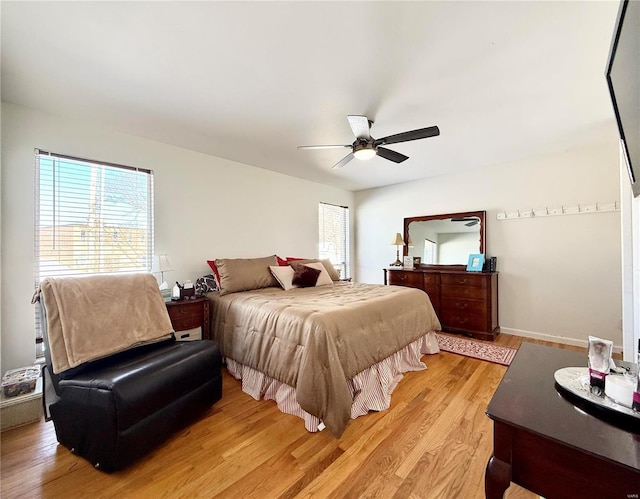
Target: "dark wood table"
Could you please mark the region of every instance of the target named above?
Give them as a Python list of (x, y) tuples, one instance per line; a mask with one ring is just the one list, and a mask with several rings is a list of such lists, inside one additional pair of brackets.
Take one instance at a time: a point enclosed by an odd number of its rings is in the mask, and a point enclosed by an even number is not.
[(616, 418), (616, 413), (607, 413), (564, 393), (555, 383), (554, 372), (561, 367), (587, 367), (587, 354), (529, 343), (523, 343), (503, 378), (485, 412), (494, 421), (494, 451), (487, 465), (485, 477), (485, 491), (487, 499), (501, 498), (512, 481), (548, 499), (561, 498), (627, 499), (640, 497), (640, 426), (633, 417)]
[[(210, 339), (210, 303), (208, 299), (204, 297), (187, 299), (189, 298), (178, 300), (165, 302), (175, 333), (200, 327), (202, 332), (201, 339)], [(176, 338), (180, 340), (184, 339), (182, 335), (176, 333)]]

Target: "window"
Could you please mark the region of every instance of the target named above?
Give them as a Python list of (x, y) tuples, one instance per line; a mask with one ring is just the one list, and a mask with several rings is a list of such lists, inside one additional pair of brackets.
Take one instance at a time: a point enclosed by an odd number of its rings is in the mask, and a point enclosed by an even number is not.
[(428, 264), (436, 264), (436, 256), (437, 246), (435, 242), (425, 238), (424, 243), (424, 247), (423, 262), (421, 263)]
[(350, 278), (350, 257), (349, 208), (323, 203), (319, 203), (319, 257), (323, 259), (328, 258), (339, 272), (342, 279)]
[[(82, 159), (43, 151), (35, 149), (35, 278), (36, 287), (45, 277), (150, 271), (153, 251), (153, 171)], [(42, 334), (39, 317), (35, 317), (37, 341), (41, 342)]]

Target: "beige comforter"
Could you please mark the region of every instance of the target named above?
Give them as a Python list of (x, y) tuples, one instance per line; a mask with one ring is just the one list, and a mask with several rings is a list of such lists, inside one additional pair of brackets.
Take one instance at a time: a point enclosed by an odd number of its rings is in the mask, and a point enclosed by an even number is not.
[(352, 400), (347, 381), (360, 372), (403, 348), (428, 332), (442, 329), (427, 294), (419, 290), (405, 287), (344, 283), (312, 288), (297, 288), (287, 291), (277, 288), (268, 288), (219, 296), (216, 292), (208, 294), (212, 304), (212, 335), (219, 343), (225, 356), (268, 375), (295, 388), (297, 401), (305, 411), (320, 418), (336, 437), (342, 434), (349, 420)]

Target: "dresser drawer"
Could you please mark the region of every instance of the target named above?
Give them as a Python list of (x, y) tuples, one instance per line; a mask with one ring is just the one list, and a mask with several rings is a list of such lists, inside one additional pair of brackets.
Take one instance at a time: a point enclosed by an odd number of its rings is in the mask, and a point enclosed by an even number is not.
[(470, 314), (476, 316), (480, 316), (485, 322), (487, 311), (487, 306), (483, 301), (477, 300), (456, 299), (452, 298), (443, 302), (442, 310), (452, 314)]
[(425, 292), (431, 296), (432, 295), (439, 295), (439, 287), (437, 286), (426, 286), (423, 288)]
[(425, 273), (423, 276), (423, 290), (427, 293), (434, 308), (437, 314), (439, 313), (440, 303), (440, 280), (438, 274), (429, 274)]
[(446, 299), (460, 299), (481, 300), (485, 300), (487, 296), (487, 291), (485, 288), (468, 286), (446, 285), (441, 285), (441, 294), (443, 301)]
[(205, 304), (203, 300), (198, 300), (193, 302), (182, 300), (183, 301), (168, 303), (167, 308), (172, 325), (175, 331), (182, 331), (205, 326)]
[(176, 331), (175, 335), (177, 341), (193, 341), (202, 339), (202, 327), (197, 327), (192, 329)]
[(440, 309), (440, 303), (439, 294), (436, 292), (427, 292), (427, 294), (436, 313), (438, 316)]
[(388, 281), (390, 285), (397, 285), (417, 288), (422, 289), (422, 274), (418, 272), (404, 271), (388, 271)]
[(453, 286), (476, 287), (486, 289), (489, 285), (489, 280), (486, 275), (479, 274), (478, 276), (471, 273), (466, 273), (464, 274), (441, 274), (441, 282), (442, 286)]
[(467, 331), (471, 332), (482, 331), (486, 330), (486, 318), (484, 313), (479, 315), (471, 313), (460, 312), (450, 309), (444, 309), (441, 313), (441, 317), (440, 317), (443, 328), (447, 329)]
[(423, 276), (423, 281), (425, 289), (427, 289), (427, 287), (439, 287), (440, 283), (440, 275), (435, 273), (429, 274), (431, 273), (424, 273)]

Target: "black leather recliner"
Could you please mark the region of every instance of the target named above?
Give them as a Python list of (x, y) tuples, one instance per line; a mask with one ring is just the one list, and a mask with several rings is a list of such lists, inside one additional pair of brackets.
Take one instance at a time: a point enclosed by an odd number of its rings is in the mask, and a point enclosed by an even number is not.
[[(178, 342), (174, 338), (138, 347), (78, 366), (58, 374), (54, 374), (48, 346), (45, 355), (47, 363), (43, 368), (44, 388), (43, 404), (47, 420), (53, 420), (58, 441), (67, 448), (91, 462), (95, 467), (107, 472), (116, 471), (130, 464), (148, 452), (176, 431), (201, 416), (222, 394), (221, 356), (216, 342), (209, 340)], [(43, 315), (42, 325), (46, 328), (46, 308), (40, 299), (40, 309)], [(46, 345), (48, 336), (46, 329), (44, 335)]]

